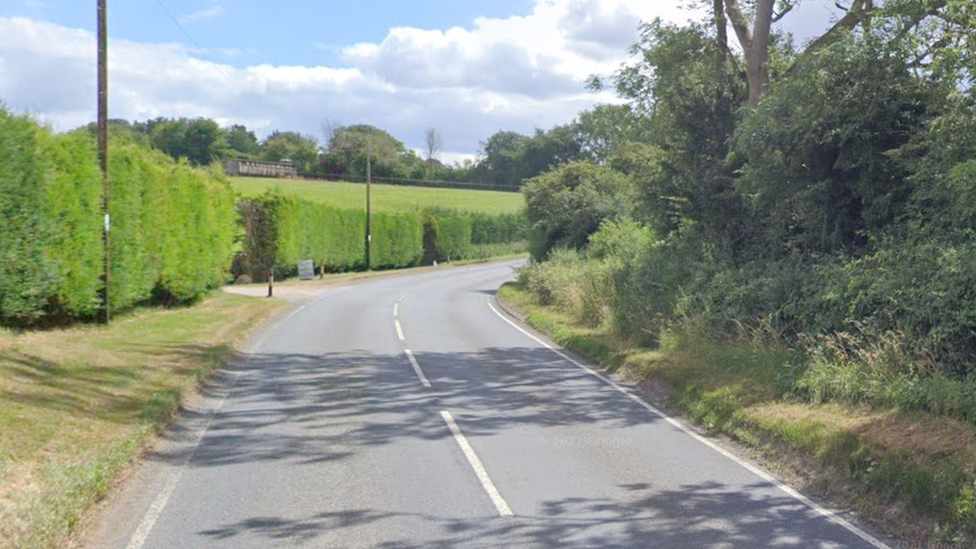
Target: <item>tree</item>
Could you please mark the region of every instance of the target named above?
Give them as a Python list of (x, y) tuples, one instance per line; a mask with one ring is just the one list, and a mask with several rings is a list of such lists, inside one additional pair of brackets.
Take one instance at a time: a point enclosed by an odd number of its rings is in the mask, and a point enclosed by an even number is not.
[(610, 163), (634, 177), (641, 216), (665, 237), (691, 221), (714, 242), (722, 243), (717, 249), (730, 257), (739, 256), (749, 222), (744, 218), (743, 205), (734, 187), (734, 172), (727, 162), (729, 141), (735, 130), (738, 114), (747, 97), (745, 84), (728, 65), (717, 71), (715, 61), (720, 53), (712, 25), (698, 24), (675, 26), (658, 20), (641, 26), (641, 40), (631, 48), (639, 61), (625, 66), (614, 75), (614, 83), (619, 95), (628, 100), (633, 113), (643, 119), (634, 125), (642, 147), (627, 144), (617, 147), (617, 159), (611, 158)]
[(302, 135), (296, 132), (290, 131), (283, 132), (275, 131), (266, 138), (262, 146), (262, 160), (279, 162), (287, 160), (295, 163), (300, 173), (308, 173), (317, 162), (319, 157), (319, 144), (315, 137)]
[(624, 219), (629, 213), (631, 203), (630, 183), (626, 176), (607, 167), (585, 162), (573, 162), (527, 181), (524, 188), (528, 215), (531, 224), (530, 251), (536, 260), (544, 260), (553, 248), (560, 246), (582, 249), (604, 221)]
[(182, 118), (178, 119), (157, 119), (146, 124), (153, 146), (169, 155), (175, 159), (185, 158), (193, 165), (198, 166), (207, 165), (224, 157), (227, 150), (227, 143), (225, 134), (218, 124), (213, 120), (205, 118), (189, 119)]
[(443, 145), (443, 140), (441, 135), (432, 127), (424, 131), (426, 160), (427, 164), (427, 180), (433, 179), (434, 164)]
[(522, 182), (524, 172), (521, 163), (521, 156), (529, 137), (512, 131), (499, 131), (489, 137), (485, 142), (481, 143), (480, 160), (477, 167), (475, 176), (478, 181), (489, 184), (519, 186)]
[(238, 156), (249, 158), (255, 158), (261, 154), (261, 148), (259, 142), (253, 131), (248, 130), (244, 125), (235, 124), (224, 130), (228, 146), (230, 150), (229, 153)]
[(385, 131), (370, 125), (334, 126), (329, 132), (329, 138), (322, 160), (321, 169), (330, 175), (364, 178), (366, 174), (367, 152), (370, 147), (372, 151), (372, 172), (375, 176), (393, 177), (401, 161), (412, 162), (411, 157), (416, 158), (416, 154), (408, 150), (406, 145)]
[(614, 105), (606, 104), (597, 106), (590, 110), (581, 112), (573, 125), (580, 148), (581, 155), (591, 157), (595, 162), (604, 163), (610, 160), (625, 144), (633, 142), (647, 142), (653, 139), (649, 131), (649, 118), (638, 116), (631, 105)]
[[(889, 45), (897, 48), (909, 44), (917, 51), (913, 64), (918, 68), (944, 72), (941, 76), (952, 78), (966, 77), (971, 79), (976, 65), (971, 44), (971, 30), (976, 22), (976, 6), (969, 0), (890, 0), (877, 2), (873, 0), (850, 0), (845, 4), (837, 1), (835, 5), (843, 13), (828, 30), (808, 45), (797, 57), (784, 76), (792, 77), (818, 52), (844, 39), (846, 34), (857, 29), (885, 34)], [(750, 2), (752, 10), (745, 10), (738, 0), (703, 0), (699, 3), (711, 3), (720, 59), (728, 57), (727, 26), (730, 22), (745, 56), (750, 105), (755, 106), (770, 89), (770, 54), (774, 41), (772, 25), (781, 20), (797, 6), (801, 0), (755, 0)]]
[(913, 74), (904, 55), (891, 57), (881, 50), (886, 45), (868, 37), (858, 39), (851, 37), (827, 47), (814, 57), (794, 77), (777, 85), (757, 108), (747, 114), (736, 133), (734, 144), (742, 167), (737, 185), (766, 227), (769, 252), (827, 253), (863, 249), (871, 239), (904, 215), (912, 190), (909, 166), (899, 158), (899, 151), (926, 127), (943, 91)]

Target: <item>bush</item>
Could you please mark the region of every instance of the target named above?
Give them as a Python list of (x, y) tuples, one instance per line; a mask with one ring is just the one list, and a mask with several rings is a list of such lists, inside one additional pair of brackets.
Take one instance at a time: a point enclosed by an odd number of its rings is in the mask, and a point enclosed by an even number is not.
[(234, 236), (233, 193), (227, 180), (218, 173), (189, 167), (185, 162), (175, 162), (162, 153), (131, 143), (115, 143), (112, 148), (110, 163), (112, 228), (111, 235), (112, 288), (111, 297), (113, 308), (126, 308), (153, 298), (169, 301), (186, 302), (196, 299), (224, 282), (231, 262)]
[(596, 232), (605, 220), (621, 219), (626, 216), (631, 206), (630, 183), (627, 177), (607, 167), (584, 162), (574, 162), (527, 181), (523, 189), (527, 206), (527, 213), (531, 226), (529, 237), (530, 251), (536, 260), (544, 260), (551, 250), (557, 247), (583, 249), (591, 235)]
[(62, 314), (82, 318), (94, 317), (100, 305), (98, 294), (102, 284), (103, 257), (101, 207), (101, 173), (97, 163), (94, 142), (81, 132), (57, 136), (41, 133), (41, 156), (49, 159), (51, 166), (50, 178), (46, 190), (44, 216), (50, 220), (49, 249), (53, 272), (59, 281), (56, 294), (50, 306), (52, 310), (60, 310)]

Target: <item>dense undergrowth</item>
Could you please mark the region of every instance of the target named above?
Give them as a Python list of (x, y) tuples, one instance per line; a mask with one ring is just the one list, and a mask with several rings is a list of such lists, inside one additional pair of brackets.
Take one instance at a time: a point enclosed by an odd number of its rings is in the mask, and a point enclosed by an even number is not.
[[(831, 322), (808, 332), (793, 330), (801, 322), (780, 310), (798, 306), (800, 295), (810, 303), (855, 303), (880, 286), (892, 287), (882, 271), (860, 274), (871, 283), (845, 285), (847, 293), (831, 296), (839, 284), (828, 282), (833, 269), (865, 269), (873, 258), (785, 275), (773, 269), (765, 273), (717, 269), (674, 245), (658, 241), (651, 230), (632, 222), (606, 222), (582, 251), (554, 248), (547, 261), (531, 264), (519, 272), (519, 287), (539, 310), (559, 311), (547, 327), (564, 344), (613, 367), (624, 367), (642, 378), (659, 378), (675, 389), (670, 402), (705, 427), (760, 445), (771, 438), (831, 465), (830, 475), (841, 474), (864, 499), (898, 505), (938, 523), (941, 537), (963, 542), (976, 532), (973, 492), (976, 480), (976, 447), (959, 437), (976, 435), (976, 380), (942, 364), (927, 348), (928, 340), (913, 339), (901, 330), (911, 326), (854, 321), (855, 307), (846, 308), (837, 323), (850, 322), (851, 330), (837, 330)], [(895, 414), (906, 427), (930, 418), (943, 418), (928, 427), (933, 435), (951, 427), (957, 448), (918, 448), (889, 443), (902, 433), (871, 433), (849, 428), (850, 417)], [(828, 307), (817, 306), (803, 322), (812, 328)], [(780, 276), (806, 281), (785, 288)], [(938, 262), (914, 267), (939, 269)], [(833, 410), (833, 416), (809, 410)], [(803, 409), (800, 420), (789, 415)]]

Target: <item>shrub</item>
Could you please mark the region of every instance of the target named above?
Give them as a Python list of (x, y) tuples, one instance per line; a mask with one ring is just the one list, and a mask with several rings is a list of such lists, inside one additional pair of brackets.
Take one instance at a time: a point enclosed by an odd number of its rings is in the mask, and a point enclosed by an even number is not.
[(529, 236), (530, 250), (535, 260), (544, 260), (555, 247), (584, 248), (591, 234), (596, 232), (604, 220), (625, 218), (630, 208), (630, 183), (627, 177), (607, 167), (584, 162), (574, 162), (527, 181), (523, 189), (527, 206), (527, 213), (531, 226)]
[(99, 307), (98, 292), (102, 285), (103, 257), (101, 207), (101, 173), (98, 167), (94, 143), (81, 132), (57, 136), (41, 133), (41, 155), (50, 161), (50, 175), (43, 203), (46, 209), (43, 215), (50, 220), (49, 258), (59, 283), (50, 308), (65, 315), (83, 318), (94, 317)]

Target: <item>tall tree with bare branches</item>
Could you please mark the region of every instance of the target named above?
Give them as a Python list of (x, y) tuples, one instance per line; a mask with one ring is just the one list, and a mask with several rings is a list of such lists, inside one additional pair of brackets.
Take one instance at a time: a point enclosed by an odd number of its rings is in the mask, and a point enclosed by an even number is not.
[(425, 150), (427, 166), (427, 180), (433, 179), (434, 171), (434, 164), (437, 160), (437, 157), (441, 150), (443, 145), (442, 135), (434, 128), (432, 127), (424, 131), (425, 145)]

